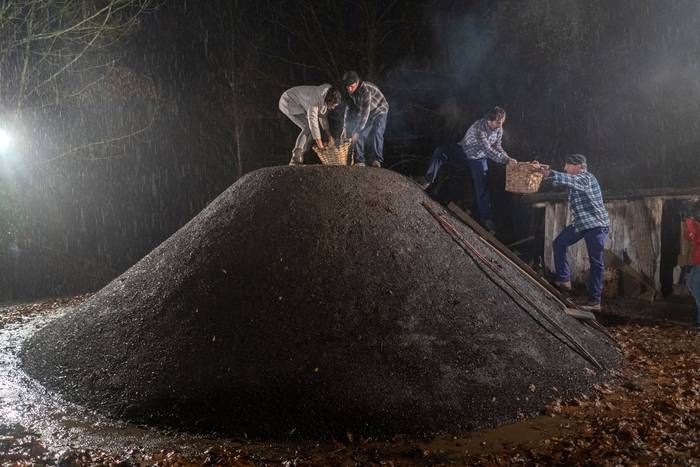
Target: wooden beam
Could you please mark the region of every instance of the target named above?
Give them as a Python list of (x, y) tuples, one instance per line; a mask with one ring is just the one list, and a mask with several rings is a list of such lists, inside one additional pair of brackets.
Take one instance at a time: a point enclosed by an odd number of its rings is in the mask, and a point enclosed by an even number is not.
[(518, 245), (534, 240), (535, 236), (533, 235), (527, 237), (517, 241), (506, 246), (509, 248), (512, 248)]
[(565, 308), (577, 308), (577, 305), (551, 284), (542, 277), (496, 238), (496, 237), (486, 230), (454, 203), (450, 202), (446, 208), (457, 218), (475, 231), (502, 255), (513, 263), (534, 280), (537, 284), (551, 295)]

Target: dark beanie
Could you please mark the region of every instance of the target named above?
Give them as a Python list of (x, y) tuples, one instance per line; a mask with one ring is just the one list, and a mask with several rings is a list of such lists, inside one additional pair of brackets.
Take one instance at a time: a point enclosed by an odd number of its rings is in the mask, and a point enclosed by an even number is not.
[(580, 154), (571, 154), (573, 155), (569, 155), (566, 159), (566, 163), (573, 165), (587, 165), (587, 161), (585, 156)]
[(344, 86), (347, 86), (354, 83), (359, 81), (361, 79), (360, 78), (357, 72), (353, 71), (347, 71), (342, 77), (341, 79)]

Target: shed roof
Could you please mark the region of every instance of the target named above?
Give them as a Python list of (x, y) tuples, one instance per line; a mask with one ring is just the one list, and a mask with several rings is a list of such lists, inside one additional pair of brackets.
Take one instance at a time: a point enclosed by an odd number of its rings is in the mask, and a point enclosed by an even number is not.
[[(603, 195), (605, 201), (609, 201), (623, 199), (635, 199), (655, 197), (670, 198), (692, 198), (700, 196), (700, 187), (662, 187), (658, 188), (619, 190), (604, 190)], [(519, 201), (526, 204), (551, 203), (561, 202), (566, 200), (566, 190), (562, 190), (550, 187), (548, 190), (535, 193), (522, 195)]]

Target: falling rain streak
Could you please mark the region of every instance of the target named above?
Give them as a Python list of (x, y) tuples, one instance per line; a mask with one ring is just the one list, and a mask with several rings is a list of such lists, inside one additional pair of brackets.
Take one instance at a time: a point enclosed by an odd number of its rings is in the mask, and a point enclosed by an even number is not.
[(145, 0), (113, 0), (109, 3), (119, 14), (96, 9), (92, 19), (67, 33), (57, 25), (79, 23), (80, 8), (59, 8), (60, 2), (28, 2), (9, 3), (18, 22), (3, 19), (0, 85), (0, 298), (8, 299), (96, 290), (127, 268), (180, 227), (244, 173), (260, 167), (285, 163), (293, 131), (276, 109), (279, 93), (292, 85), (336, 80), (346, 68), (355, 68), (385, 89), (392, 108), (386, 135), (386, 159), (397, 170), (411, 174), (423, 173), (433, 147), (460, 137), (469, 122), (497, 102), (510, 112), (504, 143), (515, 156), (559, 164), (563, 155), (573, 151), (588, 154), (604, 187), (688, 186), (697, 182), (700, 86), (697, 76), (700, 51), (700, 6), (696, 1), (681, 0), (662, 6), (656, 2), (623, 0), (613, 9), (606, 2), (536, 0), (524, 8), (518, 0), (447, 7), (421, 2), (377, 6), (368, 0), (355, 5), (299, 1), (294, 9), (279, 1), (208, 2), (206, 6), (188, 2), (156, 2)]

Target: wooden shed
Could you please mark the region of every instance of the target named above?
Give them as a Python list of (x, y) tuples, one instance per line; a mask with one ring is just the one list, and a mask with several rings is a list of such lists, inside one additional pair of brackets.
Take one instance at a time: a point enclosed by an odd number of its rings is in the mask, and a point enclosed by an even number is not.
[[(700, 188), (685, 189), (667, 188), (604, 193), (605, 205), (610, 216), (611, 225), (610, 234), (606, 244), (606, 281), (616, 286), (608, 289), (607, 294), (637, 295), (652, 300), (662, 291), (666, 294), (673, 292), (673, 283), (678, 281), (677, 258), (681, 248), (681, 221), (683, 213), (700, 206)], [(544, 266), (549, 271), (554, 271), (552, 241), (567, 224), (570, 217), (570, 210), (566, 198), (566, 190), (525, 195), (522, 200), (535, 208), (544, 210), (543, 230), (538, 237), (544, 239), (543, 252)], [(569, 249), (569, 259), (572, 271), (572, 282), (580, 284), (586, 282), (589, 266), (584, 242), (580, 242)]]

